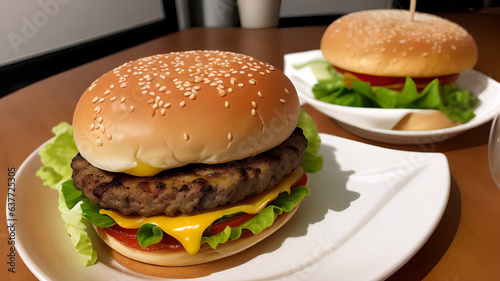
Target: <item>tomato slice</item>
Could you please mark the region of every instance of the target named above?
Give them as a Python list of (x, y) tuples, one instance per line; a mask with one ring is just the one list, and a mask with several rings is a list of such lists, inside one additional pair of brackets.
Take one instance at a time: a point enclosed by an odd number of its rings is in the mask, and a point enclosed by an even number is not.
[(307, 184), (308, 178), (307, 174), (305, 173), (303, 173), (301, 177), (301, 178), (298, 179), (291, 188), (293, 188), (299, 186), (305, 186)]
[[(350, 79), (355, 79), (370, 83), (371, 86), (383, 86), (388, 88), (392, 88), (401, 89), (405, 83), (406, 77), (379, 76), (359, 73), (348, 71), (339, 67), (333, 66), (338, 72), (342, 74), (346, 77)], [(437, 78), (441, 84), (449, 84), (453, 82), (458, 78), (459, 74), (451, 74), (449, 75), (440, 76), (432, 77), (418, 77), (416, 78), (412, 77), (418, 88), (423, 88), (432, 81)]]
[(163, 238), (159, 243), (150, 245), (143, 249), (139, 244), (137, 238), (137, 229), (128, 229), (120, 227), (117, 223), (111, 227), (103, 228), (108, 234), (122, 243), (132, 248), (141, 250), (154, 252), (173, 251), (177, 251), (184, 250), (184, 247), (174, 238), (168, 234), (164, 233)]
[[(154, 252), (177, 251), (183, 250), (184, 248), (181, 243), (171, 236), (163, 232), (163, 238), (159, 243), (150, 245), (146, 248), (142, 248), (137, 241), (137, 229), (128, 229), (120, 227), (117, 223), (111, 227), (103, 228), (108, 234), (127, 246), (137, 249), (147, 251)], [(228, 226), (232, 228), (237, 227), (257, 215), (255, 214), (241, 214), (218, 223), (211, 225), (205, 236), (211, 236), (220, 233)], [(307, 184), (308, 178), (306, 173), (303, 174), (294, 184), (291, 188), (298, 186), (303, 186)]]

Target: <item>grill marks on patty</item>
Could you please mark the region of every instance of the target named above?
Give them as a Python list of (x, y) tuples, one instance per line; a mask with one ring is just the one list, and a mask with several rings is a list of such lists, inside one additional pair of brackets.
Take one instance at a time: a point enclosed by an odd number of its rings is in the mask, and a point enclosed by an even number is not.
[(279, 146), (258, 155), (244, 159), (216, 165), (194, 164), (164, 171), (152, 177), (137, 177), (121, 173), (108, 172), (95, 167), (88, 162), (79, 154), (72, 160), (73, 176), (75, 187), (82, 191), (87, 198), (102, 208), (118, 210), (126, 215), (138, 214), (144, 216), (150, 216), (160, 214), (172, 215), (180, 213), (190, 213), (194, 210), (210, 209), (225, 204), (238, 202), (250, 195), (259, 193), (274, 186), (285, 176), (295, 169), (299, 167), (307, 142), (301, 130), (297, 128), (291, 136)]

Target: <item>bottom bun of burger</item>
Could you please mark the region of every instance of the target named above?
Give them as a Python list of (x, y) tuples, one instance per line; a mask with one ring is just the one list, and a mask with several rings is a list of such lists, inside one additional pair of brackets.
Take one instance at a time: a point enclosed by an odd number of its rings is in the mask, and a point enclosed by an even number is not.
[(218, 245), (216, 249), (211, 248), (207, 243), (203, 244), (199, 252), (193, 255), (183, 250), (179, 251), (154, 252), (144, 251), (127, 246), (108, 234), (103, 228), (94, 225), (94, 227), (101, 238), (108, 246), (117, 252), (128, 258), (145, 263), (162, 266), (185, 266), (201, 264), (221, 259), (238, 253), (256, 244), (275, 232), (283, 226), (296, 212), (300, 204), (289, 212), (285, 212), (278, 216), (273, 224), (261, 232), (257, 234), (248, 233), (235, 240), (229, 240), (225, 243)]

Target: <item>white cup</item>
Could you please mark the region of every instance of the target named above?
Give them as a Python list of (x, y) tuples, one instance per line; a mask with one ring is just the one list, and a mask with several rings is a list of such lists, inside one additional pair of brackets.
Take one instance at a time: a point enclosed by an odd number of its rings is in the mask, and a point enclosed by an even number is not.
[(237, 0), (238, 8), (241, 26), (244, 28), (270, 28), (277, 27), (279, 22), (279, 15), (281, 4), (281, 0)]

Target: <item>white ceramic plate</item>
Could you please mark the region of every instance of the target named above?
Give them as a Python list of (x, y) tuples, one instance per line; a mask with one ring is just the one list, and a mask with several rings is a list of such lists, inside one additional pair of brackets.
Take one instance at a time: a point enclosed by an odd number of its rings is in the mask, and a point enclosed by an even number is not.
[[(304, 200), (296, 214), (283, 228), (245, 253), (245, 261), (232, 268), (215, 272), (198, 280), (291, 280), (377, 280), (386, 278), (399, 268), (416, 253), (432, 233), (440, 220), (448, 200), (450, 181), (447, 160), (443, 154), (408, 152), (385, 149), (328, 135), (322, 134), (321, 154), (325, 159), (324, 169), (318, 174), (310, 175), (309, 184), (312, 194)], [(132, 272), (111, 259), (105, 246), (92, 231), (91, 235), (100, 261), (93, 266), (83, 267), (81, 258), (72, 246), (57, 208), (57, 192), (43, 185), (35, 175), (41, 164), (36, 150), (18, 169), (16, 197), (17, 211), (16, 245), (20, 256), (39, 280), (155, 280), (157, 279)]]
[(459, 88), (467, 89), (479, 98), (480, 103), (474, 112), (477, 116), (467, 123), (453, 127), (433, 130), (413, 131), (390, 130), (400, 119), (408, 113), (422, 110), (396, 109), (362, 108), (335, 105), (320, 101), (315, 99), (311, 89), (317, 81), (309, 68), (295, 69), (294, 66), (318, 59), (324, 59), (320, 50), (313, 50), (304, 52), (288, 54), (284, 55), (284, 71), (295, 85), (302, 103), (308, 103), (323, 113), (335, 119), (339, 125), (354, 134), (365, 138), (386, 143), (405, 144), (418, 144), (440, 142), (483, 124), (493, 119), (500, 107), (500, 83), (481, 73), (473, 70), (469, 70), (461, 73), (456, 83)]

